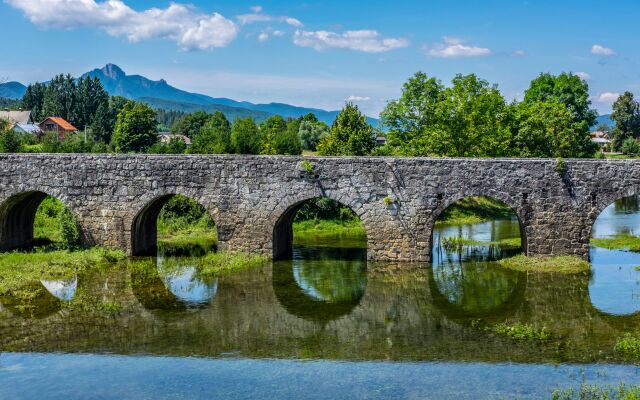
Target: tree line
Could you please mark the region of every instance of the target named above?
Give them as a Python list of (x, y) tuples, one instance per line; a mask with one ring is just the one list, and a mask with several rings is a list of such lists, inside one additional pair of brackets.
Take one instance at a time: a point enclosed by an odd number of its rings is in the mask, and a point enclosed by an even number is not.
[[(587, 83), (572, 73), (542, 74), (532, 80), (521, 101), (508, 102), (497, 87), (473, 74), (455, 76), (449, 85), (422, 72), (418, 72), (405, 81), (400, 98), (388, 102), (380, 116), (381, 128), (388, 138), (385, 146), (377, 146), (376, 136), (380, 131), (372, 127), (356, 105), (347, 103), (330, 127), (311, 114), (296, 118), (271, 117), (260, 123), (250, 118), (239, 118), (230, 122), (221, 111), (213, 114), (198, 112), (189, 114), (153, 109), (145, 104), (118, 97), (109, 97), (97, 78), (81, 78), (77, 80), (68, 75), (59, 75), (46, 84), (29, 85), (22, 101), (23, 108), (32, 110), (36, 119), (51, 115), (61, 116), (79, 128), (89, 131), (89, 139), (74, 137), (61, 141), (47, 137), (36, 143), (24, 143), (22, 151), (191, 153), (202, 154), (270, 154), (299, 155), (305, 150), (321, 155), (352, 156), (375, 155), (414, 156), (497, 157), (594, 157), (599, 147), (591, 141), (590, 128), (596, 122), (597, 112), (591, 108)], [(613, 134), (615, 146), (621, 147), (627, 138), (637, 138), (640, 133), (640, 107), (631, 94), (625, 93), (614, 106), (613, 118), (619, 124)], [(192, 144), (189, 148), (181, 138), (175, 138), (168, 143), (158, 143), (158, 130), (170, 127), (172, 133), (188, 137)]]

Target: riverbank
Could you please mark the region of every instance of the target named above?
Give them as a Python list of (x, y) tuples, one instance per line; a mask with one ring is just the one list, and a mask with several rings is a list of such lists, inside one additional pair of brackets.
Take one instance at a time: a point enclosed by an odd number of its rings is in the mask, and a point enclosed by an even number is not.
[(293, 230), (294, 234), (293, 241), (294, 245), (311, 246), (318, 246), (318, 242), (321, 242), (320, 247), (332, 247), (355, 248), (367, 249), (367, 244), (366, 231), (360, 220), (355, 219), (351, 220), (307, 220), (293, 223)]
[(481, 197), (468, 197), (460, 200), (453, 204), (443, 211), (436, 222), (436, 226), (458, 225), (462, 225), (480, 223), (492, 220), (501, 220), (514, 218), (516, 216), (513, 210), (507, 205), (497, 200), (487, 197), (479, 196)]

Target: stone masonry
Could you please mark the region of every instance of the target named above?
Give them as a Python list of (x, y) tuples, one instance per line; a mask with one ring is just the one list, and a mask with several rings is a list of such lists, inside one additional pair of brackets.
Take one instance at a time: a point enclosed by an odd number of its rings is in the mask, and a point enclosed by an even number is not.
[(360, 217), (366, 229), (369, 260), (429, 261), (433, 226), (438, 216), (447, 207), (463, 197), (484, 195), (503, 201), (519, 216), (524, 249), (528, 255), (577, 255), (586, 258), (592, 226), (599, 213), (616, 199), (640, 193), (640, 162), (628, 160), (566, 160), (562, 163), (547, 159), (345, 158), (307, 158), (275, 156), (191, 156), (44, 154), (26, 155), (0, 155), (0, 248), (8, 249), (29, 244), (32, 239), (34, 213), (45, 193), (55, 196), (69, 207), (77, 219), (85, 244), (125, 249), (134, 256), (154, 252), (156, 237), (156, 217), (161, 207), (172, 195), (180, 194), (198, 201), (210, 212), (217, 226), (220, 249), (251, 252), (286, 258), (291, 246), (291, 219), (303, 201), (324, 195), (351, 207)]

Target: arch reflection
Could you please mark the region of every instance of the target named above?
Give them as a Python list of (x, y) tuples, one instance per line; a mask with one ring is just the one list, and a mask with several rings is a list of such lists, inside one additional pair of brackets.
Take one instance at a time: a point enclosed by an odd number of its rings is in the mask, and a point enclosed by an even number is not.
[(336, 248), (320, 248), (296, 246), (293, 251), (294, 260), (274, 262), (272, 283), (275, 294), (280, 304), (291, 314), (307, 320), (325, 322), (335, 320), (351, 313), (360, 302), (366, 291), (367, 282), (366, 263), (366, 249)]
[(37, 281), (29, 283), (24, 286), (14, 295), (6, 295), (0, 296), (0, 301), (5, 309), (9, 310), (14, 315), (26, 318), (34, 318), (38, 319), (47, 317), (57, 312), (61, 309), (61, 300), (54, 296), (45, 288), (41, 282)]
[(180, 311), (192, 309), (201, 309), (208, 306), (217, 293), (218, 287), (218, 277), (203, 277), (198, 272), (197, 266), (193, 258), (179, 257), (161, 257), (132, 261), (131, 272), (131, 283), (134, 294), (140, 303), (148, 310), (175, 310)]
[(78, 279), (76, 275), (73, 278), (65, 280), (40, 280), (41, 284), (45, 287), (47, 291), (55, 297), (62, 301), (68, 301), (72, 300), (75, 295), (77, 289), (78, 283)]

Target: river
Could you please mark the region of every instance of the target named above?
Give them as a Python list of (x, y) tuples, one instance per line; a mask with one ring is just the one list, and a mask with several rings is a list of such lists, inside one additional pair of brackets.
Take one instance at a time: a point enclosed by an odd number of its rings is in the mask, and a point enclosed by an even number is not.
[[(0, 399), (37, 398), (63, 399), (82, 398), (188, 399), (199, 398), (298, 398), (321, 399), (352, 398), (427, 398), (450, 399), (504, 398), (549, 398), (553, 389), (586, 383), (611, 384), (640, 382), (640, 370), (614, 352), (615, 341), (627, 332), (640, 330), (640, 274), (634, 267), (640, 265), (640, 253), (591, 248), (592, 274), (520, 273), (498, 267), (494, 260), (519, 252), (511, 246), (501, 246), (501, 241), (520, 237), (516, 219), (438, 228), (434, 234), (433, 264), (366, 263), (366, 250), (346, 240), (350, 247), (335, 247), (336, 240), (296, 245), (293, 260), (270, 263), (252, 270), (206, 279), (198, 275), (195, 256), (177, 256), (166, 253), (148, 261), (152, 267), (142, 270), (125, 262), (101, 268), (68, 280), (24, 283), (38, 295), (27, 303), (11, 296), (0, 297)], [(640, 221), (637, 205), (619, 202), (605, 210), (594, 226), (594, 236), (605, 237), (634, 230)], [(517, 340), (492, 329), (499, 324), (526, 325), (551, 333), (546, 340)], [(451, 236), (473, 241), (461, 247), (443, 245)]]

